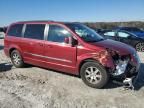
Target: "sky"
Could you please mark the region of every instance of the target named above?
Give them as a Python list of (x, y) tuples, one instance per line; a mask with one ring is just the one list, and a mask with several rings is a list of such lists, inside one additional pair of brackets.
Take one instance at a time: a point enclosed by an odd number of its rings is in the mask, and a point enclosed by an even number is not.
[(60, 21), (79, 22), (104, 22), (133, 21), (144, 21), (144, 0), (0, 0), (0, 26), (5, 26), (10, 24), (11, 23), (19, 21), (36, 20), (49, 20)]

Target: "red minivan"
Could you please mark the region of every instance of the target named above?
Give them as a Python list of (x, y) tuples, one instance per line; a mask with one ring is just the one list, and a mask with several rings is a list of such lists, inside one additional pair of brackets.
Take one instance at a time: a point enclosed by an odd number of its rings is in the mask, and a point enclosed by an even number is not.
[(19, 22), (11, 24), (8, 28), (4, 41), (5, 45), (4, 46), (4, 50), (6, 55), (11, 58), (13, 65), (18, 68), (23, 67), (25, 63), (56, 70), (80, 76), (84, 82), (86, 84), (91, 87), (100, 88), (104, 87), (107, 83), (110, 77), (119, 78), (123, 79), (127, 77), (131, 77), (138, 72), (140, 64), (139, 58), (135, 49), (123, 43), (118, 42), (111, 40), (105, 39), (99, 35), (93, 30), (86, 26), (80, 23), (57, 22), (51, 21), (25, 21), (23, 22)]

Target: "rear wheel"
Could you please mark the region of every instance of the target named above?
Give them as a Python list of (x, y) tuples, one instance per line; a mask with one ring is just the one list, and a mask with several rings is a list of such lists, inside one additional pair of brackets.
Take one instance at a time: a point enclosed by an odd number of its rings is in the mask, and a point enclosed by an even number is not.
[(104, 67), (99, 64), (95, 62), (86, 62), (81, 68), (80, 74), (82, 79), (86, 85), (87, 85), (94, 88), (99, 88), (99, 89), (104, 87), (107, 83), (109, 78), (108, 74), (104, 68)]
[(11, 60), (14, 66), (18, 68), (24, 67), (24, 63), (22, 58), (19, 52), (20, 51), (15, 50), (11, 52)]
[(136, 50), (140, 52), (144, 52), (144, 42), (138, 42), (140, 43), (136, 44)]

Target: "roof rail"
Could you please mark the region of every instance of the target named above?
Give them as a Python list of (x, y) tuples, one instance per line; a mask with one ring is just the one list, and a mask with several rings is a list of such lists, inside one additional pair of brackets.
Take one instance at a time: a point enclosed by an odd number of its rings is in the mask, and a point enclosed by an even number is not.
[(21, 22), (55, 22), (51, 20), (29, 20), (27, 21), (18, 21), (18, 23)]

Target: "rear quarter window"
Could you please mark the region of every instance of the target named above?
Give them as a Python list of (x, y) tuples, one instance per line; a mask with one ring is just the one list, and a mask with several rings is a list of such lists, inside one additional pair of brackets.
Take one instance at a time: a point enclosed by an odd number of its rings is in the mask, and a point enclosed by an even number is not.
[(19, 37), (23, 36), (22, 35), (23, 24), (14, 24), (16, 25), (12, 25), (8, 31), (7, 35), (12, 36)]

